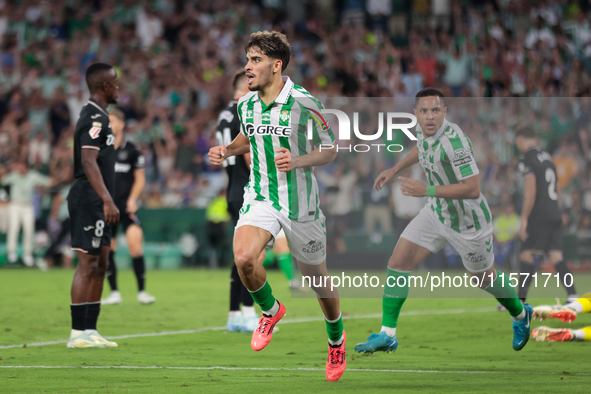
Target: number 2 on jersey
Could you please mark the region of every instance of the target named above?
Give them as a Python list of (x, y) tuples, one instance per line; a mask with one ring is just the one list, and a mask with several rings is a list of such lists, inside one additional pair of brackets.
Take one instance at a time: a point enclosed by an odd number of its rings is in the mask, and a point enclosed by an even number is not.
[(556, 175), (554, 171), (550, 168), (547, 168), (545, 174), (545, 179), (548, 183), (548, 195), (550, 199), (556, 201), (558, 197), (556, 190)]
[[(229, 145), (232, 141), (230, 129), (230, 128), (224, 128), (223, 131), (223, 136), (221, 131), (216, 131), (216, 138), (219, 146), (220, 145)], [(231, 156), (223, 161), (223, 165), (224, 167), (231, 166), (236, 164), (236, 158), (235, 156)]]

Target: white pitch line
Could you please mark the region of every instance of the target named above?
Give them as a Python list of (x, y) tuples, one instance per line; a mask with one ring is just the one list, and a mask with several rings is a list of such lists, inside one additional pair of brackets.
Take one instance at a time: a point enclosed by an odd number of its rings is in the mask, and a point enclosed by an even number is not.
[[(123, 339), (145, 337), (164, 336), (184, 334), (190, 334), (208, 331), (217, 331), (226, 330), (225, 326), (220, 327), (206, 327), (197, 329), (148, 333), (133, 334), (116, 336), (105, 337), (112, 340), (117, 339)], [(497, 308), (487, 307), (485, 308), (438, 310), (409, 311), (405, 312), (401, 312), (400, 316), (440, 315), (447, 314), (478, 313), (495, 311)], [(0, 345), (0, 349), (19, 348), (23, 347), (44, 346), (67, 343), (68, 340), (57, 340), (59, 341), (38, 342), (25, 344), (5, 345)], [(324, 317), (309, 317), (311, 318), (288, 319), (284, 319), (278, 324), (286, 324), (301, 323), (319, 321), (324, 321)], [(343, 319), (349, 320), (360, 319), (378, 318), (382, 316), (381, 312), (376, 314), (372, 314), (348, 316), (343, 316)]]
[[(326, 369), (314, 368), (276, 368), (254, 367), (231, 367), (221, 366), (199, 367), (184, 367), (142, 366), (0, 366), (0, 369), (119, 369), (152, 370), (156, 369), (167, 370), (206, 370), (243, 371), (299, 371), (304, 372), (308, 371), (317, 372), (324, 372)], [(371, 372), (402, 373), (437, 373), (444, 374), (448, 373), (459, 374), (501, 374), (524, 375), (564, 375), (564, 373), (545, 372), (509, 371), (457, 371), (451, 370), (447, 371), (443, 370), (408, 370), (386, 369), (347, 369), (346, 372)], [(572, 375), (589, 376), (591, 373), (567, 373), (567, 375)]]

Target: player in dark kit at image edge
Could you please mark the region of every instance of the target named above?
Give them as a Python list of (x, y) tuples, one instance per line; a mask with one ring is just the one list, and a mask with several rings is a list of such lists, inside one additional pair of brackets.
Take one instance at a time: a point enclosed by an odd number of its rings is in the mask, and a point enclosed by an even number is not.
[(67, 197), (71, 226), (72, 249), (77, 251), (79, 263), (74, 276), (71, 291), (71, 306), (72, 328), (67, 348), (117, 347), (117, 343), (106, 340), (97, 331), (97, 322), (100, 312), (100, 302), (105, 274), (107, 270), (111, 238), (111, 225), (119, 222), (119, 211), (113, 200), (115, 176), (115, 156), (114, 139), (106, 107), (110, 104), (115, 104), (118, 97), (118, 77), (112, 66), (102, 63), (94, 63), (86, 71), (86, 80), (90, 93), (90, 100), (82, 109), (76, 125), (74, 140), (74, 172), (75, 180)]
[(117, 248), (116, 235), (120, 223), (126, 237), (127, 242), (138, 287), (137, 301), (142, 304), (152, 304), (156, 298), (145, 291), (145, 263), (143, 253), (143, 231), (139, 220), (136, 214), (137, 210), (137, 200), (145, 185), (144, 157), (133, 143), (126, 140), (124, 135), (125, 123), (125, 115), (119, 109), (111, 109), (109, 117), (115, 138), (116, 159), (115, 164), (115, 176), (116, 188), (114, 196), (115, 203), (120, 212), (120, 222), (112, 226), (112, 233), (111, 250), (109, 254), (109, 266), (107, 274), (107, 278), (112, 291), (106, 299), (101, 300), (101, 305), (121, 304), (123, 300), (118, 288), (117, 277), (117, 268), (114, 256)]
[[(557, 186), (556, 170), (550, 154), (540, 149), (535, 130), (526, 127), (517, 131), (515, 138), (517, 147), (522, 155), (518, 165), (518, 169), (524, 179), (524, 198), (519, 235), (523, 242), (521, 256), (520, 272), (529, 274), (520, 276), (520, 285), (518, 293), (519, 297), (524, 303), (535, 272), (534, 259), (536, 255), (547, 255), (549, 262), (553, 264), (568, 295), (568, 302), (578, 300), (571, 272), (566, 263), (563, 256), (562, 223)], [(542, 280), (538, 278), (537, 286), (541, 286)]]
[[(258, 317), (256, 313), (253, 300), (249, 292), (243, 284), (238, 273), (237, 266), (233, 264), (230, 281), (230, 308), (227, 326), (228, 331), (234, 331), (253, 332), (258, 323)], [(244, 187), (248, 182), (250, 174), (250, 153), (243, 155), (234, 156), (224, 160), (223, 165), (228, 173), (228, 184), (227, 193), (228, 211), (235, 227), (240, 215), (240, 211), (243, 203)], [(245, 70), (235, 74), (232, 85), (234, 94), (233, 99), (219, 115), (216, 136), (219, 145), (231, 143), (240, 133), (240, 123), (237, 110), (238, 99), (249, 91), (246, 81)], [(242, 311), (239, 307), (242, 303)]]

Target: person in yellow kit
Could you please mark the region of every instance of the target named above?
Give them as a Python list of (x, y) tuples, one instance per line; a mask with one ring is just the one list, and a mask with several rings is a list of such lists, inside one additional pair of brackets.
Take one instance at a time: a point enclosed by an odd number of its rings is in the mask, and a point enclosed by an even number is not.
[(207, 208), (206, 213), (208, 239), (211, 246), (211, 250), (209, 263), (210, 267), (217, 267), (220, 260), (221, 260), (226, 229), (227, 224), (231, 218), (228, 212), (228, 203), (227, 203), (225, 190), (222, 190), (217, 197), (213, 199)]
[[(573, 302), (566, 305), (562, 305), (552, 306), (544, 305), (534, 308), (534, 312), (533, 317), (541, 320), (554, 319), (558, 319), (564, 322), (571, 322), (575, 320), (578, 314), (583, 313), (591, 313), (591, 292), (585, 294), (580, 298)], [(591, 325), (580, 329), (556, 329), (544, 326), (533, 329), (532, 336), (537, 341), (557, 342), (580, 341), (591, 341)]]
[(495, 258), (495, 263), (498, 265), (503, 266), (505, 262), (511, 255), (513, 253), (518, 235), (520, 224), (520, 218), (515, 211), (515, 207), (510, 200), (504, 202), (503, 211), (494, 218), (493, 223), (494, 248)]

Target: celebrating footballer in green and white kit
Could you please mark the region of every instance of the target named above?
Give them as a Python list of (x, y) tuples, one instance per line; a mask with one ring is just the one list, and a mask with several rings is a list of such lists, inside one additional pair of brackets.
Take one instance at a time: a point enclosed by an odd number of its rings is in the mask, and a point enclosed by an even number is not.
[(369, 353), (377, 351), (393, 352), (397, 349), (396, 327), (402, 306), (409, 293), (408, 273), (429, 256), (440, 251), (448, 242), (457, 250), (467, 271), (478, 278), (479, 286), (494, 296), (508, 311), (511, 316), (514, 334), (512, 346), (516, 350), (522, 350), (529, 338), (532, 307), (521, 303), (514, 288), (510, 284), (509, 279), (494, 270), (491, 213), (485, 197), (480, 193), (479, 171), (474, 158), (471, 143), (460, 127), (446, 119), (447, 109), (443, 94), (436, 89), (428, 88), (417, 93), (414, 112), (417, 119), (417, 146), (394, 167), (381, 173), (375, 181), (374, 188), (378, 191), (397, 174), (416, 163), (420, 163), (427, 179), (427, 185), (417, 180), (401, 177), (401, 189), (404, 195), (418, 197), (429, 196), (428, 202), (404, 230), (388, 262), (388, 278), (384, 290), (382, 327), (379, 334), (372, 334), (367, 341), (355, 345), (355, 351)]
[[(290, 172), (282, 172), (277, 169), (275, 159), (281, 148), (290, 150), (292, 158), (305, 155), (311, 152), (322, 144), (332, 145), (335, 139), (332, 130), (328, 127), (321, 127), (314, 123), (313, 140), (306, 139), (306, 125), (311, 117), (310, 108), (318, 112), (323, 108), (321, 103), (312, 96), (302, 87), (295, 84), (287, 77), (283, 77), (284, 85), (276, 100), (267, 107), (255, 92), (251, 92), (242, 97), (238, 104), (238, 113), (242, 128), (241, 133), (249, 139), (251, 148), (252, 170), (248, 184), (245, 189), (244, 204), (237, 227), (247, 224), (261, 226), (275, 237), (282, 226), (291, 244), (291, 250), (296, 260), (312, 264), (318, 264), (325, 260), (326, 237), (324, 227), (324, 217), (320, 209), (317, 182), (313, 173), (313, 167), (297, 168)], [(269, 205), (275, 209), (267, 209)]]
[[(237, 109), (241, 129), (240, 133), (230, 144), (210, 148), (209, 156), (213, 165), (220, 165), (225, 158), (250, 152), (251, 161), (249, 182), (245, 188), (244, 201), (236, 227), (233, 245), (235, 261), (240, 277), (256, 303), (261, 307), (263, 314), (251, 338), (251, 349), (261, 351), (270, 343), (275, 325), (286, 314), (286, 307), (275, 299), (264, 268), (259, 258), (264, 248), (272, 246), (279, 232), (283, 229), (293, 257), (297, 260), (301, 274), (310, 277), (327, 277), (325, 220), (319, 205), (318, 186), (313, 173), (314, 166), (329, 164), (336, 158), (336, 148), (321, 149), (321, 145), (333, 145), (334, 136), (327, 123), (314, 124), (313, 139), (307, 140), (307, 125), (313, 113), (322, 110), (322, 105), (303, 88), (282, 75), (290, 60), (291, 49), (284, 34), (264, 31), (252, 34), (245, 49), (248, 62), (244, 68), (250, 92), (240, 98)], [(344, 330), (337, 291), (324, 285), (318, 286), (312, 286), (325, 316), (328, 339), (328, 357), (326, 365), (326, 376), (329, 381), (340, 380), (346, 367), (346, 334)]]

